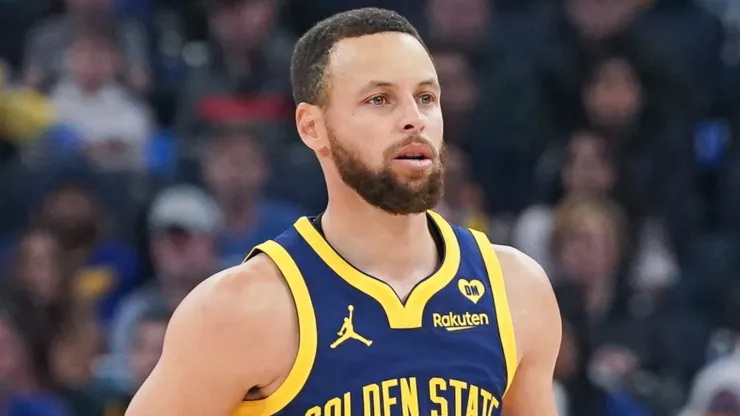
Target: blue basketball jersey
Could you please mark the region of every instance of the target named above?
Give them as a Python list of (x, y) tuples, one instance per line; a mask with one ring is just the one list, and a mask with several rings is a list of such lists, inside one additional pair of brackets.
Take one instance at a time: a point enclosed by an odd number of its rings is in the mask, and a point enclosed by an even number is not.
[(491, 244), (484, 234), (449, 224), (436, 213), (429, 212), (429, 221), (441, 237), (443, 258), (437, 271), (416, 285), (404, 302), (389, 285), (354, 268), (332, 248), (308, 217), (299, 219), (293, 227), (275, 239), (257, 246), (247, 258), (258, 252), (267, 254), (282, 272), (293, 295), (297, 310), (300, 341), (295, 363), (282, 385), (266, 399), (242, 402), (235, 416), (269, 415), (334, 416), (340, 415), (391, 416), (501, 415), (503, 396), (513, 379), (517, 361), (513, 329), (501, 269)]

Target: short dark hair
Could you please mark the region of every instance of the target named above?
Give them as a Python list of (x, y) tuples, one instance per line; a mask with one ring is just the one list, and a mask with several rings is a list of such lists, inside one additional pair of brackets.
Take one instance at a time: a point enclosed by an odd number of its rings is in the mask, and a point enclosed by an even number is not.
[(324, 104), (326, 90), (325, 73), (331, 50), (336, 43), (344, 39), (358, 37), (387, 32), (395, 32), (408, 34), (414, 37), (427, 48), (414, 26), (406, 19), (394, 11), (377, 8), (362, 8), (336, 14), (318, 23), (305, 33), (297, 42), (293, 52), (291, 64), (291, 80), (293, 92), (293, 97), (296, 103), (305, 102), (316, 105)]

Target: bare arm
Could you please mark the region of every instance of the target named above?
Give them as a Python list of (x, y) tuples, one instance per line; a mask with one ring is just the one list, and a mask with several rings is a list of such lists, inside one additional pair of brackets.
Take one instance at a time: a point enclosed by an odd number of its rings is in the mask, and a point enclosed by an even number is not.
[(258, 255), (246, 264), (222, 272), (210, 278), (193, 291), (177, 309), (168, 328), (162, 355), (156, 367), (134, 398), (127, 412), (126, 416), (199, 415), (227, 416), (232, 414), (251, 388), (271, 389), (273, 384), (281, 380), (280, 376), (292, 364), (297, 348), (297, 325), (290, 292), (273, 263), (264, 255)]
[(504, 415), (509, 416), (557, 416), (553, 388), (553, 374), (560, 346), (562, 328), (559, 309), (550, 283), (543, 269), (533, 260), (515, 249), (497, 246), (496, 248), (504, 273), (515, 332), (517, 348), (519, 352), (519, 363), (511, 386), (504, 399)]

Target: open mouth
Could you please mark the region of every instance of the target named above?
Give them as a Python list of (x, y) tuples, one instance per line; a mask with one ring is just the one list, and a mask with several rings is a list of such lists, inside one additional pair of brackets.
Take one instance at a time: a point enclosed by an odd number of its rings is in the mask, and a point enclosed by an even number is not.
[(433, 157), (433, 152), (427, 145), (415, 143), (410, 145), (405, 146), (399, 150), (396, 154), (394, 158), (396, 160), (423, 161), (431, 160)]
[(401, 154), (394, 159), (399, 160), (425, 160), (429, 159), (429, 158), (422, 154), (418, 153), (410, 153), (406, 154)]

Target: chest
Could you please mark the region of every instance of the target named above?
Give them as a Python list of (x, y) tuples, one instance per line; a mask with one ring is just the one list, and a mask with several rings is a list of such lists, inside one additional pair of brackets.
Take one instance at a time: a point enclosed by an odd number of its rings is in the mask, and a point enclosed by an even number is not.
[[(497, 317), (490, 286), (485, 283), (486, 276), (459, 275), (427, 301), (423, 308), (419, 328), (393, 328), (393, 321), (400, 322), (391, 314), (409, 312), (410, 303), (403, 304), (400, 310), (388, 310), (373, 297), (351, 288), (338, 287), (331, 291), (325, 291), (314, 300), (317, 349), (310, 377), (293, 406), (298, 406), (303, 414), (335, 414), (330, 408), (340, 406), (345, 414), (378, 408), (383, 411), (368, 414), (416, 414), (403, 411), (404, 406), (412, 410), (418, 407), (423, 415), (436, 410), (441, 413), (476, 409), (473, 414), (485, 414), (498, 408), (506, 385), (506, 363), (499, 334)], [(408, 302), (412, 301), (415, 293), (412, 289)]]

